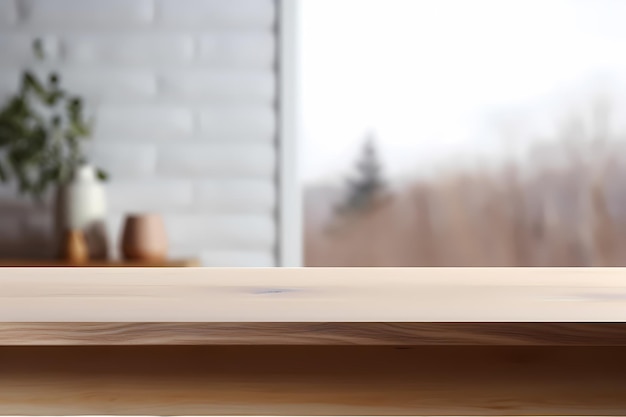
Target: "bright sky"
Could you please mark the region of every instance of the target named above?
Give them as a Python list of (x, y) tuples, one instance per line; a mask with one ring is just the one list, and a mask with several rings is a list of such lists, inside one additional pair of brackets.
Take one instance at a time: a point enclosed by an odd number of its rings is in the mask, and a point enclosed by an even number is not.
[(386, 171), (393, 176), (414, 174), (444, 157), (472, 153), (502, 154), (503, 144), (552, 131), (556, 120), (574, 107), (586, 103), (593, 92), (610, 88), (612, 96), (626, 97), (626, 0), (300, 0), (300, 69), (303, 140), (301, 147), (302, 179), (308, 181), (343, 175), (351, 167), (365, 133), (371, 129), (376, 132)]

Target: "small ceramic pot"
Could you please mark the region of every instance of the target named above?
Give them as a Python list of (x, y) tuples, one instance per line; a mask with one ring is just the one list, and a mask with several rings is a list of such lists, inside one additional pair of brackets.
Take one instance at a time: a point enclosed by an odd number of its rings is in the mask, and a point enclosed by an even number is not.
[(129, 260), (144, 261), (163, 261), (167, 256), (168, 246), (164, 223), (160, 215), (147, 213), (145, 214), (135, 214), (127, 216), (124, 225), (121, 246), (121, 251), (125, 259)]

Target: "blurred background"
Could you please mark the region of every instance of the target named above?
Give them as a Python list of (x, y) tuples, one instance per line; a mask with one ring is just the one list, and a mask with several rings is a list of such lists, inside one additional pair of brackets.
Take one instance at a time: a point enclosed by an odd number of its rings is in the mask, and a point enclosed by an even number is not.
[(626, 266), (626, 160), (625, 156), (626, 120), (626, 29), (620, 20), (626, 11), (626, 2), (619, 0), (318, 0), (303, 2), (301, 9), (301, 58), (303, 122), (302, 181), (304, 190), (305, 264), (310, 266)]
[(623, 155), (626, 131), (626, 30), (621, 22), (626, 2), (615, 0), (0, 0), (0, 266), (58, 265), (115, 266), (224, 266), (228, 267), (317, 266), (626, 266), (626, 167)]
[[(44, 258), (60, 264), (136, 265), (271, 266), (282, 264), (278, 254), (278, 152), (281, 142), (277, 130), (279, 3), (267, 0), (0, 0), (0, 180), (0, 264), (39, 265)], [(85, 243), (90, 256), (85, 257)]]

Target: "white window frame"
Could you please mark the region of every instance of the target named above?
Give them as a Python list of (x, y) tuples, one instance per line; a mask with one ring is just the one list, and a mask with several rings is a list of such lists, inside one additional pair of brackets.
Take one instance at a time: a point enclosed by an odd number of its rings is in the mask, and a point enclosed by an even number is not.
[(298, 0), (276, 0), (277, 20), (277, 32), (278, 56), (277, 61), (278, 97), (277, 104), (278, 126), (277, 157), (277, 186), (278, 192), (277, 233), (278, 237), (277, 256), (277, 267), (301, 267), (303, 262), (302, 203), (302, 195), (299, 178), (298, 145), (301, 137), (299, 116), (298, 63), (297, 45), (298, 41)]

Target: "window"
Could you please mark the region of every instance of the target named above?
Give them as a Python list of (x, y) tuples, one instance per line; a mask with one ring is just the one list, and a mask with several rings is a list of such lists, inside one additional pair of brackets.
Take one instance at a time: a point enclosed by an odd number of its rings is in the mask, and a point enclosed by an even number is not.
[(299, 159), (303, 193), (304, 265), (313, 266), (626, 266), (626, 196), (621, 185), (625, 173), (621, 140), (626, 126), (622, 109), (626, 92), (626, 31), (619, 18), (626, 10), (625, 2), (602, 0), (301, 0), (299, 13), (298, 70), (302, 127)]

